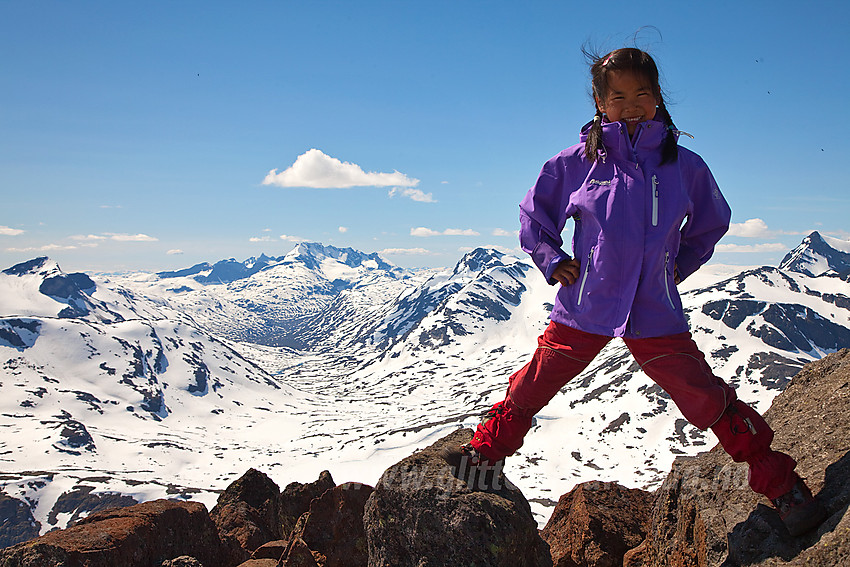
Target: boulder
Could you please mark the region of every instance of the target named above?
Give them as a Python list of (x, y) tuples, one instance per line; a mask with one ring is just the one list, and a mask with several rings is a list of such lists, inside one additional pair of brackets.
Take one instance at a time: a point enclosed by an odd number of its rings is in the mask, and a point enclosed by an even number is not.
[(616, 483), (600, 482), (587, 482), (578, 485), (571, 491), (561, 497), (541, 535), (549, 545), (554, 567), (618, 567), (622, 565), (624, 553), (636, 547), (645, 539), (649, 516), (653, 501), (653, 494), (639, 489), (628, 489)]
[(182, 556), (196, 557), (205, 567), (228, 567), (229, 563), (223, 562), (222, 543), (205, 507), (201, 503), (155, 500), (128, 507), (95, 513), (67, 529), (53, 531), (30, 541), (0, 551), (0, 564), (4, 567), (115, 567), (144, 567), (159, 566), (165, 561)]
[(548, 547), (540, 536), (528, 503), (518, 488), (503, 476), (500, 490), (486, 492), (472, 489), (464, 482), (457, 480), (439, 454), (443, 447), (468, 442), (472, 435), (471, 429), (461, 429), (452, 433), (428, 447), (402, 460), (385, 471), (366, 504), (364, 520), (369, 552), (368, 567), (455, 567), (459, 565), (475, 565), (479, 567), (532, 567), (552, 565)]
[(844, 349), (820, 360), (807, 364), (774, 401), (764, 417), (776, 432), (773, 447), (789, 454), (798, 460), (797, 472), (806, 479), (815, 494), (826, 507), (830, 517), (817, 529), (797, 538), (791, 537), (768, 501), (750, 489), (747, 482), (747, 465), (733, 462), (719, 446), (707, 453), (688, 458), (678, 458), (663, 485), (658, 489), (646, 541), (626, 555), (624, 563), (627, 567), (775, 565), (845, 565), (850, 553), (850, 517), (846, 515), (850, 494), (850, 350)]
[(234, 482), (219, 496), (216, 506), (211, 510), (210, 515), (218, 528), (221, 538), (231, 547), (231, 555), (236, 563), (247, 560), (256, 549), (269, 541), (278, 540), (282, 537), (279, 521), (280, 490), (278, 486), (264, 474), (252, 468)]
[(280, 519), (282, 536), (287, 539), (301, 515), (308, 511), (312, 500), (320, 496), (326, 491), (335, 487), (335, 483), (329, 471), (323, 471), (317, 480), (311, 483), (305, 484), (294, 482), (287, 485), (280, 495)]
[(373, 490), (372, 486), (351, 482), (335, 487), (312, 501), (308, 512), (302, 515), (292, 533), (292, 538), (302, 540), (311, 551), (321, 553), (324, 557), (323, 567), (366, 567), (368, 560), (368, 554), (364, 524), (364, 507)]
[(254, 551), (251, 556), (251, 559), (271, 559), (280, 560), (284, 553), (287, 547), (288, 541), (284, 540), (276, 540), (265, 543)]
[(320, 567), (316, 560), (316, 555), (310, 550), (305, 542), (296, 536), (290, 542), (280, 562), (279, 567)]

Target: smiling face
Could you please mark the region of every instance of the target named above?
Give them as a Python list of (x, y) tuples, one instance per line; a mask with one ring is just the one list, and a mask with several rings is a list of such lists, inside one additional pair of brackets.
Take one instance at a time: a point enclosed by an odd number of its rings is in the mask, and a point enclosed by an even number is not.
[(608, 76), (607, 83), (607, 92), (603, 99), (596, 97), (596, 103), (599, 109), (606, 114), (609, 121), (614, 122), (622, 121), (626, 123), (629, 135), (633, 135), (638, 123), (653, 119), (656, 113), (656, 106), (661, 102), (653, 91), (650, 83), (643, 77), (630, 71), (611, 71)]

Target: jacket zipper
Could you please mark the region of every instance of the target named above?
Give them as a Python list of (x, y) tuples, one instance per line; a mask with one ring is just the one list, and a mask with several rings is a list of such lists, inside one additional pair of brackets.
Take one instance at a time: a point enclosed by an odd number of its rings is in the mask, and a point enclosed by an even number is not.
[(588, 277), (591, 266), (594, 253), (595, 247), (592, 247), (588, 255), (588, 262), (583, 275), (579, 290), (579, 296), (577, 302), (577, 306), (581, 305), (582, 300), (586, 282)]
[(665, 286), (665, 290), (667, 297), (668, 301), (673, 309), (676, 309), (675, 305), (672, 299), (669, 287), (669, 274), (668, 270), (669, 266), (669, 251), (666, 251), (665, 254), (664, 278)]
[(658, 226), (658, 217), (659, 197), (657, 176), (653, 174), (652, 179), (652, 226)]

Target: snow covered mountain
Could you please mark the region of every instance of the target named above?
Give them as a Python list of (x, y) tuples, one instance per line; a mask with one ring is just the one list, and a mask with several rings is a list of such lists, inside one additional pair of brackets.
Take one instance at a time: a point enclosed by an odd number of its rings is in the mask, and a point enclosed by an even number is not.
[[(41, 257), (0, 273), (0, 454), (4, 493), (28, 503), (42, 532), (119, 498), (191, 497), (212, 505), (217, 491), (252, 465), (281, 483), (313, 481), (326, 468), (338, 479), (374, 483), (386, 467), (456, 427), (476, 425), (477, 415), (503, 396), (509, 375), (528, 360), (545, 325), (554, 293), (529, 261), (484, 248), (470, 252), (453, 269), (412, 272), (388, 264), (375, 254), (304, 243), (283, 257), (201, 264), (185, 270), (155, 274), (64, 274), (55, 263)], [(682, 295), (693, 333), (717, 374), (737, 386), (740, 396), (763, 411), (803, 363), (850, 345), (850, 243), (811, 235), (779, 266), (749, 270)], [(663, 392), (637, 368), (621, 341), (613, 341), (584, 373), (571, 383), (540, 413), (521, 453), (508, 461), (507, 473), (531, 501), (542, 524), (559, 496), (581, 481), (599, 479), (643, 487), (657, 486), (676, 455), (700, 453), (716, 441), (686, 423)]]

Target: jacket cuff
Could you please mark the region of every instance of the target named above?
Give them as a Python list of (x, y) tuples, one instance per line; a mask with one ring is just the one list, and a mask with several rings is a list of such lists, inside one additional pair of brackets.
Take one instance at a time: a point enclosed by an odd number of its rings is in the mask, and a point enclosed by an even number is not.
[(551, 286), (558, 282), (551, 277), (558, 264), (562, 261), (571, 258), (561, 250), (545, 242), (541, 241), (535, 247), (531, 254), (531, 258), (535, 264), (545, 276), (547, 281)]
[(684, 281), (687, 277), (696, 271), (703, 263), (690, 248), (681, 248), (678, 252), (676, 259), (676, 268), (680, 278), (680, 281)]

